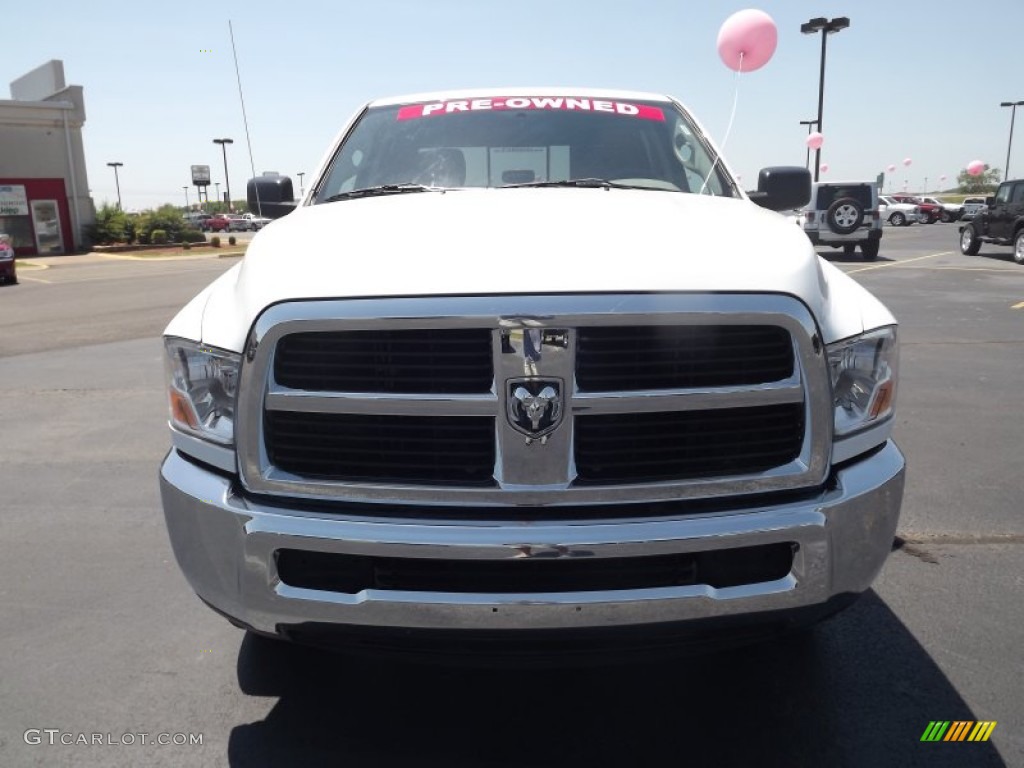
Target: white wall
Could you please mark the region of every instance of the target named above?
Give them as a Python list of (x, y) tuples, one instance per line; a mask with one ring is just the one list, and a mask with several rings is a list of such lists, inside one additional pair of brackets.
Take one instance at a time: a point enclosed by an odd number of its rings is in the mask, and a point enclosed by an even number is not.
[[(74, 227), (77, 214), (78, 230), (75, 238), (76, 244), (84, 241), (84, 229), (95, 220), (95, 209), (89, 191), (81, 129), (85, 120), (84, 98), (81, 86), (65, 87), (39, 101), (0, 100), (0, 178), (63, 178)], [(39, 93), (38, 88), (49, 88), (47, 79), (42, 75), (15, 90), (15, 84), (25, 80), (28, 75), (11, 84), (12, 93)], [(62, 85), (63, 73), (61, 68), (60, 79)]]

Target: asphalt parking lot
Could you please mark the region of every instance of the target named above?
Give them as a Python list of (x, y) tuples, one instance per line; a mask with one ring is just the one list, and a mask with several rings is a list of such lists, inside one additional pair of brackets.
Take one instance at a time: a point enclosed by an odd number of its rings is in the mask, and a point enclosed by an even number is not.
[[(185, 301), (238, 260), (203, 256), (177, 260), (86, 258), (51, 259), (49, 269), (19, 268), (20, 286), (0, 288), (0, 644), (0, 765), (599, 765), (1024, 765), (1024, 522), (1020, 500), (1024, 471), (1020, 388), (1024, 378), (1024, 268), (1013, 263), (1006, 248), (985, 247), (978, 258), (959, 255), (955, 224), (886, 228), (879, 261), (868, 263), (827, 248), (820, 252), (886, 302), (901, 322), (901, 375), (896, 436), (909, 464), (899, 543), (874, 588), (849, 610), (805, 636), (673, 662), (590, 669), (492, 670), (371, 661), (248, 639), (196, 600), (173, 560), (159, 502), (156, 469), (168, 446), (159, 332)], [(932, 720), (991, 720), (999, 722), (987, 743), (921, 743), (921, 735)], [(120, 741), (125, 734), (202, 734), (202, 744), (60, 744), (60, 735), (98, 734)], [(27, 730), (40, 730), (40, 744), (27, 743)], [(51, 746), (45, 728), (60, 732)]]

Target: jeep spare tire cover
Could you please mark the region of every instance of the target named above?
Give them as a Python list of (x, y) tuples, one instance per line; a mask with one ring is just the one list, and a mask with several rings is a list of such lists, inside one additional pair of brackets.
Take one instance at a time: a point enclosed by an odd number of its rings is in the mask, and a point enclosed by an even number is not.
[(828, 227), (837, 234), (849, 234), (853, 232), (862, 224), (864, 217), (864, 210), (862, 206), (854, 197), (844, 197), (834, 201), (827, 211), (826, 220)]

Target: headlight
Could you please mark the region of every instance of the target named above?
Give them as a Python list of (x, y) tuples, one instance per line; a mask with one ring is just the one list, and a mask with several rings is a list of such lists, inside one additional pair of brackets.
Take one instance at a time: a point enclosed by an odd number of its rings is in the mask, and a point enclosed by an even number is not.
[(240, 355), (182, 339), (170, 337), (165, 339), (166, 356), (165, 361), (168, 380), (171, 424), (178, 429), (221, 444), (231, 444), (233, 440), (233, 428), (238, 376), (241, 360)]
[(896, 327), (892, 326), (872, 331), (828, 346), (828, 358), (833, 391), (835, 438), (844, 437), (890, 417), (894, 410), (898, 369), (898, 351)]

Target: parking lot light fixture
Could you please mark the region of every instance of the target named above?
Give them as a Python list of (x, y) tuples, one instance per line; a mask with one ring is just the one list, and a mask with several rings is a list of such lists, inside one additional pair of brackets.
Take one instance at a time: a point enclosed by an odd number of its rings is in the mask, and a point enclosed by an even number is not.
[[(803, 34), (815, 34), (820, 32), (822, 36), (821, 45), (818, 109), (817, 120), (817, 130), (822, 132), (823, 102), (827, 39), (829, 34), (836, 33), (849, 27), (851, 20), (847, 17), (838, 17), (830, 19), (823, 17), (815, 17), (802, 24), (800, 29)], [(815, 163), (814, 180), (818, 182), (821, 162), (821, 151), (819, 147), (815, 152)]]
[(123, 162), (109, 162), (106, 164), (114, 169), (115, 177), (115, 181), (118, 199), (118, 210), (123, 210), (121, 201), (121, 197), (119, 183), (118, 168), (123, 166)]
[[(817, 125), (817, 120), (805, 120), (799, 121), (800, 125), (806, 125), (808, 129), (808, 135), (809, 137), (812, 131), (812, 127)], [(810, 148), (808, 145), (806, 156), (806, 166), (809, 170), (810, 166)]]
[(303, 178), (306, 172), (300, 172), (296, 174), (299, 178), (300, 184), (300, 200), (304, 195)]
[(225, 174), (225, 182), (227, 202), (227, 211), (231, 213), (231, 204), (230, 187), (226, 157), (226, 145), (234, 143), (232, 138), (217, 138), (213, 139), (213, 143), (220, 144), (222, 149)]
[(1000, 104), (1001, 107), (1011, 107), (1011, 121), (1006, 162), (1004, 170), (1004, 180), (1009, 179), (1009, 172), (1012, 143), (1015, 115), (1016, 106), (1024, 106), (1024, 101), (1017, 101), (1013, 102), (1007, 101)]

